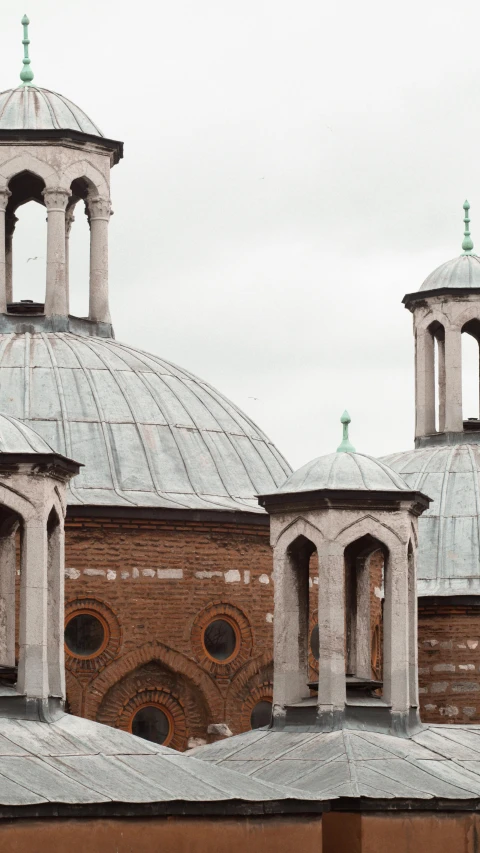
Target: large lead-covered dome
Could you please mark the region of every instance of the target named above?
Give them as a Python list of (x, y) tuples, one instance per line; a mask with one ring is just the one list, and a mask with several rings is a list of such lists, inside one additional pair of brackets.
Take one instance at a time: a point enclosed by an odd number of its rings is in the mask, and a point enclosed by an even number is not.
[(26, 86), (22, 85), (17, 88), (8, 90), (0, 93), (0, 130), (72, 130), (90, 135), (103, 136), (99, 129), (81, 109), (68, 99), (57, 93), (49, 90), (30, 85)]
[(70, 504), (253, 511), (263, 512), (253, 495), (272, 491), (284, 482), (290, 471), (289, 465), (262, 431), (243, 413), (212, 387), (192, 374), (161, 359), (107, 338), (85, 337), (71, 333), (26, 333), (0, 335), (0, 411), (19, 418), (32, 427), (58, 452), (86, 465), (71, 484)]
[(427, 447), (384, 457), (382, 461), (386, 463), (404, 479), (411, 489), (421, 491), (432, 498), (432, 503), (419, 519), (419, 544), (417, 560), (418, 590), (420, 595), (478, 594), (480, 575), (480, 444), (459, 444), (451, 446)]

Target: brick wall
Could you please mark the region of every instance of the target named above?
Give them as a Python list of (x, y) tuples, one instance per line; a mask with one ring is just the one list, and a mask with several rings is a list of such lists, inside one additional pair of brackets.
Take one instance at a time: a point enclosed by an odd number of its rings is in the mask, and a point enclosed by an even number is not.
[(479, 723), (480, 716), (480, 606), (468, 603), (451, 605), (419, 600), (419, 680), (421, 717), (423, 722), (457, 723)]
[[(271, 698), (273, 613), (272, 564), (268, 525), (247, 522), (216, 523), (202, 521), (126, 520), (68, 517), (66, 528), (66, 614), (73, 613), (82, 606), (98, 612), (109, 627), (110, 641), (100, 656), (86, 661), (66, 656), (68, 700), (71, 712), (126, 728), (135, 696), (142, 694), (146, 701), (159, 696), (175, 712), (177, 739), (174, 745), (185, 749), (190, 737), (207, 739), (208, 724), (225, 722), (235, 734), (248, 728), (253, 698)], [(216, 664), (205, 655), (201, 640), (202, 629), (214, 615), (228, 614), (239, 628), (240, 652), (230, 663)]]

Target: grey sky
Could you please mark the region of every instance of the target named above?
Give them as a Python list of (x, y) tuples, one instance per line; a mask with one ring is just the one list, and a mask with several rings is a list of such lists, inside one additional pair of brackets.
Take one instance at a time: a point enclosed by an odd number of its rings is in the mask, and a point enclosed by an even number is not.
[[(21, 65), (21, 16), (26, 10), (31, 20), (31, 54), (36, 84), (59, 91), (83, 108), (108, 136), (125, 141), (125, 158), (112, 172), (113, 217), (110, 227), (111, 307), (117, 338), (177, 362), (214, 384), (258, 422), (295, 467), (338, 446), (341, 429), (338, 419), (346, 406), (353, 417), (352, 440), (358, 450), (378, 455), (411, 447), (413, 434), (413, 343), (411, 318), (400, 303), (404, 293), (417, 289), (431, 269), (461, 252), (463, 198), (471, 200), (472, 236), (480, 248), (480, 192), (475, 153), (480, 134), (478, 102), (480, 6), (472, 2), (359, 2), (328, 3), (311, 0), (186, 0), (128, 3), (91, 0), (30, 0), (30, 8), (14, 0), (0, 9), (0, 90), (16, 86)], [(15, 242), (14, 298), (44, 298), (45, 210), (30, 204), (22, 209)], [(72, 231), (72, 312), (85, 313), (87, 302), (87, 229), (78, 212)], [(472, 367), (467, 415), (477, 414)]]

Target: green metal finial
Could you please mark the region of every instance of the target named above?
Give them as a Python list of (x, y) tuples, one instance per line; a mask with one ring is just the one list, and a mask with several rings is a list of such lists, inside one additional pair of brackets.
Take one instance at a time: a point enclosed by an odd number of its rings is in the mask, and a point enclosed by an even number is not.
[(340, 420), (343, 425), (343, 438), (341, 443), (337, 449), (337, 452), (355, 452), (355, 448), (353, 446), (350, 442), (349, 437), (349, 424), (351, 423), (351, 419), (346, 409), (340, 419)]
[(21, 22), (23, 26), (23, 40), (24, 50), (23, 67), (20, 74), (20, 78), (25, 86), (29, 85), (32, 81), (34, 77), (34, 73), (30, 66), (31, 61), (29, 57), (29, 47), (30, 41), (28, 37), (28, 27), (30, 22), (28, 16), (24, 15)]
[(464, 222), (465, 226), (464, 237), (462, 244), (462, 248), (466, 254), (470, 254), (473, 250), (474, 246), (472, 239), (471, 239), (469, 227), (470, 223), (469, 213), (470, 207), (468, 200), (465, 200), (463, 207), (465, 213)]

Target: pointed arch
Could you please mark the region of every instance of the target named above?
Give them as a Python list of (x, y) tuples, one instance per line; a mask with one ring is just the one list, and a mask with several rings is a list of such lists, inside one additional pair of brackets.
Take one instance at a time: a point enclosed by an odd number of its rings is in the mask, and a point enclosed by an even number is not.
[(181, 653), (170, 648), (159, 642), (150, 642), (114, 661), (90, 683), (89, 692), (86, 702), (85, 713), (88, 718), (95, 719), (107, 692), (118, 682), (142, 665), (155, 661), (159, 662), (169, 669), (180, 674), (188, 681), (192, 682), (202, 693), (213, 717), (217, 719), (221, 719), (224, 704), (220, 690), (211, 677), (192, 660)]
[(274, 550), (281, 549), (286, 550), (298, 537), (302, 536), (310, 541), (317, 549), (325, 539), (324, 535), (320, 528), (310, 522), (302, 516), (298, 516), (287, 525), (281, 532), (274, 543), (272, 543)]
[(30, 152), (24, 152), (3, 163), (0, 168), (0, 185), (7, 187), (8, 183), (13, 177), (21, 172), (26, 171), (30, 172), (42, 178), (47, 188), (54, 188), (58, 186), (60, 181), (59, 173), (48, 163), (35, 157)]
[(72, 182), (77, 179), (82, 178), (87, 182), (93, 195), (99, 195), (108, 199), (110, 195), (109, 185), (107, 180), (100, 170), (87, 160), (83, 159), (73, 163), (61, 173), (60, 177), (61, 185), (66, 188), (70, 188)]
[(346, 526), (336, 536), (335, 541), (341, 544), (346, 548), (349, 545), (365, 536), (369, 535), (375, 538), (382, 544), (390, 550), (396, 549), (400, 545), (406, 544), (400, 537), (396, 531), (392, 528), (372, 515), (368, 514)]

